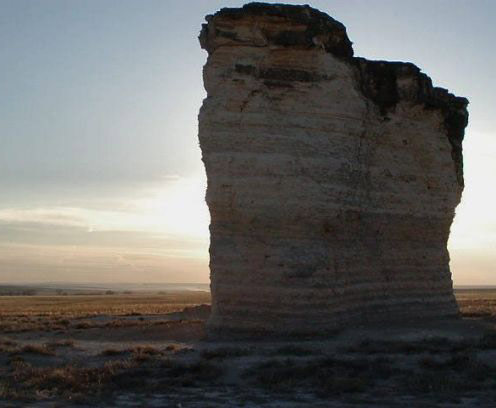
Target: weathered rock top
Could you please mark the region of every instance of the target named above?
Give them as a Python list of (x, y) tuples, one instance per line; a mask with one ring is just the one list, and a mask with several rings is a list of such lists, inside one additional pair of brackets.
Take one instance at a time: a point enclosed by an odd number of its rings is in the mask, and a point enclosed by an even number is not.
[[(305, 49), (317, 48), (329, 53), (354, 66), (358, 75), (361, 92), (379, 108), (382, 115), (387, 118), (388, 113), (401, 101), (407, 101), (413, 104), (421, 105), (425, 108), (438, 110), (442, 113), (456, 167), (458, 182), (463, 186), (463, 165), (461, 144), (464, 137), (464, 130), (468, 123), (468, 99), (454, 95), (444, 88), (433, 86), (431, 79), (414, 64), (407, 62), (374, 61), (359, 57), (354, 57), (352, 43), (349, 39), (344, 25), (327, 14), (307, 5), (293, 5), (252, 2), (240, 8), (224, 8), (212, 15), (205, 16), (207, 23), (203, 24), (199, 38), (201, 46), (212, 55), (219, 47), (232, 46), (244, 46)], [(248, 71), (260, 78), (270, 80), (281, 80), (310, 82), (319, 80), (319, 76), (303, 71), (289, 69), (260, 71), (253, 67), (240, 65), (238, 69)]]
[[(313, 47), (320, 47), (340, 57), (353, 57), (352, 44), (348, 38), (345, 26), (328, 15), (309, 6), (259, 3), (248, 3), (241, 8), (224, 8), (215, 14), (205, 17), (209, 24), (204, 24), (200, 37), (202, 47), (211, 52), (221, 45), (232, 45), (238, 43), (251, 44), (257, 46), (275, 46), (308, 48)], [(250, 25), (255, 17), (261, 30), (260, 32), (242, 32), (238, 31), (245, 25)]]

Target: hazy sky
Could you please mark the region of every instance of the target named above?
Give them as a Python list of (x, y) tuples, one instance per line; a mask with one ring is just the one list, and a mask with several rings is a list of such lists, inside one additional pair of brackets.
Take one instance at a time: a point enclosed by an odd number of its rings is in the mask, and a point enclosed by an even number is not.
[[(205, 94), (202, 84), (202, 68), (207, 54), (199, 47), (197, 36), (205, 16), (224, 6), (240, 6), (243, 1), (191, 0), (73, 0), (0, 0), (0, 282), (58, 281), (141, 282), (208, 282), (208, 213), (204, 201), (205, 179), (197, 138), (197, 113)], [(412, 61), (432, 78), (434, 83), (469, 99), (470, 121), (464, 144), (466, 189), (453, 226), (450, 246), (455, 284), (496, 284), (496, 118), (494, 112), (496, 104), (496, 0), (322, 0), (309, 2), (345, 24), (357, 55), (372, 59)]]

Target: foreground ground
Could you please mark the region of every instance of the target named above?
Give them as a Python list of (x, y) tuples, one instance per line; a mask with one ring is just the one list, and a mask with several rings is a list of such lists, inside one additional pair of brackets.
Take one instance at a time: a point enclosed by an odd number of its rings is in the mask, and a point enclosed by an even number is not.
[(139, 294), (84, 296), (0, 296), (0, 407), (222, 407), (226, 406), (311, 407), (493, 407), (496, 399), (496, 290), (464, 290), (456, 292), (464, 318), (460, 321), (424, 322), (420, 325), (407, 322), (398, 327), (352, 328), (327, 339), (310, 338), (288, 341), (277, 340), (224, 342), (205, 340), (204, 323), (210, 308), (201, 305), (209, 302), (209, 294), (204, 292), (177, 292), (165, 294)]

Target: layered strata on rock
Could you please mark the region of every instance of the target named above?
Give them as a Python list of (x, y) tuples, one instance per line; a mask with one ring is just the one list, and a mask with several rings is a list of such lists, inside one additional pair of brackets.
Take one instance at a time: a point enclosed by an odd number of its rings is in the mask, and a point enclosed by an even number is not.
[(207, 17), (199, 39), (209, 58), (204, 68), (204, 82), (207, 94), (199, 115), (199, 139), (208, 180), (206, 200), (211, 214), (210, 266), (211, 270), (212, 312), (208, 325), (212, 332), (277, 333), (320, 333), (358, 323), (457, 315), (457, 307), (453, 294), (447, 242), (455, 208), (463, 191), (462, 141), (467, 120), (467, 100), (432, 86), (431, 80), (411, 63), (372, 61), (355, 57), (344, 26), (325, 14), (309, 7), (252, 3), (240, 8), (227, 8)]

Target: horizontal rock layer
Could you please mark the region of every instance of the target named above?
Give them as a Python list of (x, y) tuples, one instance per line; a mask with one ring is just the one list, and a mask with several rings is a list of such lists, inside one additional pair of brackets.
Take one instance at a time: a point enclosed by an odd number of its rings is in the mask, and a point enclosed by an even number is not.
[(238, 9), (223, 9), (207, 19), (199, 38), (209, 55), (203, 74), (207, 96), (199, 114), (199, 139), (208, 180), (207, 201), (211, 216), (211, 240), (210, 253), (212, 312), (208, 325), (212, 331), (290, 333), (321, 333), (348, 325), (376, 321), (456, 315), (457, 309), (452, 290), (447, 242), (455, 208), (463, 191), (462, 140), (468, 118), (467, 101), (432, 85), (431, 80), (411, 63), (368, 61), (355, 57), (344, 26), (327, 15), (309, 7), (253, 3)]

